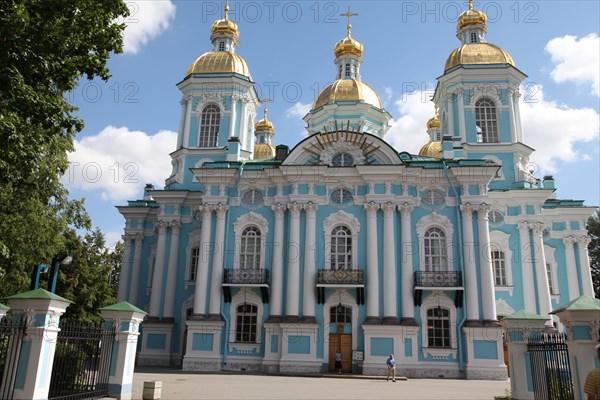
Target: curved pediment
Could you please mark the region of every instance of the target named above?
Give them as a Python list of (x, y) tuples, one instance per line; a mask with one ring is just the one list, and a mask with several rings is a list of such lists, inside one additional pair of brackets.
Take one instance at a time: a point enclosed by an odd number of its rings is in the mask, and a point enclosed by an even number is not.
[(333, 165), (332, 160), (336, 154), (344, 153), (350, 155), (354, 161), (353, 165), (368, 165), (372, 164), (387, 165), (394, 165), (403, 164), (396, 150), (383, 140), (377, 136), (354, 129), (347, 125), (330, 131), (318, 132), (306, 138), (295, 146), (284, 161), (282, 165)]

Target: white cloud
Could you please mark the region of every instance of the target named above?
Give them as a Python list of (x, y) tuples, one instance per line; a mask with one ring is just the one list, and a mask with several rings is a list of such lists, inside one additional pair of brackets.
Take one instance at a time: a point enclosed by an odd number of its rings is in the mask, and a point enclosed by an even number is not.
[(112, 231), (104, 233), (106, 244), (105, 243), (106, 248), (110, 249), (111, 251), (114, 250), (115, 246), (118, 242), (122, 240), (122, 232), (117, 232)]
[(312, 106), (312, 103), (304, 104), (300, 102), (296, 102), (294, 105), (286, 110), (286, 116), (289, 118), (303, 118), (310, 110)]
[(572, 81), (578, 84), (592, 84), (592, 93), (600, 96), (600, 39), (597, 34), (593, 33), (579, 39), (577, 36), (568, 35), (550, 40), (544, 48), (551, 54), (552, 62), (556, 64), (550, 75), (555, 82), (560, 83)]
[(572, 162), (580, 160), (586, 160), (589, 156), (578, 153), (574, 147), (577, 142), (583, 143), (597, 140), (600, 132), (600, 115), (594, 110), (590, 108), (573, 109), (544, 99), (543, 88), (540, 87), (536, 94), (531, 96), (523, 96), (520, 105), (524, 138), (524, 142), (537, 150), (531, 155), (531, 161), (539, 165), (543, 173), (556, 173), (556, 161)]
[(127, 24), (124, 34), (124, 52), (134, 54), (138, 53), (142, 46), (152, 39), (156, 37), (169, 28), (170, 22), (175, 17), (176, 9), (175, 5), (171, 1), (155, 0), (149, 1), (127, 2), (131, 14), (123, 21)]
[(405, 95), (394, 103), (398, 110), (400, 117), (390, 120), (391, 127), (384, 139), (393, 146), (398, 152), (406, 151), (412, 154), (417, 154), (423, 145), (429, 141), (429, 137), (426, 133), (426, 123), (434, 114), (434, 104), (429, 100), (433, 92), (431, 91), (417, 91)]
[(96, 135), (85, 137), (75, 143), (75, 152), (69, 154), (70, 168), (62, 179), (67, 187), (73, 187), (88, 191), (95, 190), (100, 190), (102, 200), (126, 200), (140, 197), (145, 183), (152, 183), (159, 187), (164, 186), (164, 180), (172, 170), (169, 153), (175, 148), (177, 133), (170, 131), (160, 131), (152, 136), (140, 131), (131, 131), (126, 127), (119, 127), (108, 126)]

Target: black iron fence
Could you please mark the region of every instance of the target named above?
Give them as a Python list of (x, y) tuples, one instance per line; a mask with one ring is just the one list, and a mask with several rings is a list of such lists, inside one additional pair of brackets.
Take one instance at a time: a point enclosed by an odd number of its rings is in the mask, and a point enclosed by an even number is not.
[(14, 320), (9, 318), (5, 318), (0, 321), (0, 399), (12, 399), (16, 376), (19, 357), (23, 340), (26, 335), (25, 331), (26, 327), (25, 319)]
[(108, 395), (108, 378), (115, 333), (114, 329), (106, 329), (101, 325), (89, 325), (65, 321), (61, 323), (57, 341), (49, 393), (49, 399), (81, 399), (98, 398)]
[(574, 393), (571, 374), (568, 350), (564, 335), (560, 333), (540, 333), (538, 332), (531, 335), (528, 341), (527, 350), (530, 356), (535, 400), (574, 400)]
[(457, 271), (415, 271), (415, 287), (462, 287), (462, 273)]

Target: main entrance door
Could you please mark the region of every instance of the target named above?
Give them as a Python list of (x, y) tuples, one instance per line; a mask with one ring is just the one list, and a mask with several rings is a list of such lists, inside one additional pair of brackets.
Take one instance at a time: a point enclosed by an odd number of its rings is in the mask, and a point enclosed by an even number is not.
[(342, 372), (352, 372), (352, 335), (348, 334), (341, 334), (333, 333), (329, 335), (329, 372), (335, 372), (335, 352), (339, 349), (342, 356)]

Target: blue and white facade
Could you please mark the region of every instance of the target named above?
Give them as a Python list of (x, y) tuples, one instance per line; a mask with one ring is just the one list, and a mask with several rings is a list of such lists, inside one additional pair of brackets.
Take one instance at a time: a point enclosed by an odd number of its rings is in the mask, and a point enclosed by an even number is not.
[(235, 53), (239, 35), (236, 25), (226, 17), (212, 25), (213, 50), (198, 58), (178, 86), (183, 94), (177, 149), (171, 154), (173, 169), (162, 191), (148, 186), (143, 198), (118, 208), (126, 221), (119, 297), (147, 311), (138, 358), (139, 364), (180, 365), (186, 370), (208, 371), (237, 370), (294, 373), (316, 373), (329, 370), (336, 349), (343, 351), (343, 370), (382, 375), (385, 359), (393, 352), (400, 373), (410, 377), (463, 377), (471, 379), (506, 379), (500, 318), (522, 309), (542, 315), (581, 295), (593, 295), (585, 222), (594, 210), (581, 201), (556, 199), (553, 177), (535, 178), (527, 169), (528, 158), (534, 150), (527, 146), (519, 112), (519, 86), (526, 77), (503, 49), (486, 42), (485, 13), (471, 9), (460, 15), (457, 32), (461, 45), (449, 57), (433, 98), (438, 113), (426, 126), (431, 139), (418, 156), (391, 147), (384, 139), (391, 118), (373, 89), (361, 81), (362, 45), (349, 35), (335, 45), (336, 81), (321, 92), (305, 119), (309, 136), (292, 148), (270, 144), (275, 129), (266, 116), (257, 122), (256, 111), (261, 105), (245, 61)]

